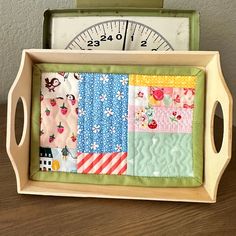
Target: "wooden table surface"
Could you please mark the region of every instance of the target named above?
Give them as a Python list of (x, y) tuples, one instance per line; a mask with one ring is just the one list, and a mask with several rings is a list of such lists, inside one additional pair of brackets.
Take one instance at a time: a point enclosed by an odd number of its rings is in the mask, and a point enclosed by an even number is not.
[[(0, 105), (0, 138), (0, 160), (0, 235), (86, 235), (228, 235), (232, 236), (236, 234), (236, 146), (234, 140), (233, 149), (233, 157), (223, 176), (219, 187), (217, 203), (213, 204), (185, 203), (171, 202), (163, 202), (131, 200), (117, 200), (85, 198), (56, 197), (25, 195), (18, 195), (16, 191), (16, 182), (14, 172), (7, 155), (5, 145), (6, 121), (6, 105)], [(20, 136), (20, 128), (23, 121), (22, 108), (17, 111), (17, 123), (16, 125), (17, 135)], [(221, 121), (218, 117), (215, 122), (216, 124), (218, 141), (222, 128)]]

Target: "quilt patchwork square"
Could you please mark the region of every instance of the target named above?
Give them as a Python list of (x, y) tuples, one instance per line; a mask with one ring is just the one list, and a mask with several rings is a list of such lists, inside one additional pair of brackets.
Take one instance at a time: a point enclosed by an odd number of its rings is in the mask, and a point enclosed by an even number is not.
[(78, 75), (77, 73), (61, 72), (43, 72), (41, 76), (41, 99), (44, 98), (52, 98), (50, 99), (59, 98), (64, 98), (64, 99), (69, 97), (71, 100), (76, 99), (77, 99), (77, 91)]
[(192, 122), (193, 114), (192, 110), (188, 109), (170, 108), (168, 109), (161, 107), (158, 108), (150, 106), (135, 106), (129, 105), (129, 123), (128, 127), (130, 132), (155, 132), (178, 133), (192, 133)]
[(55, 171), (72, 172), (76, 172), (76, 162), (77, 158), (76, 149), (71, 149), (66, 147), (66, 146), (63, 148), (46, 148), (40, 147), (40, 170), (43, 171)]
[(126, 174), (127, 164), (127, 152), (115, 152), (111, 153), (78, 153), (77, 167), (77, 171), (78, 173), (89, 174), (108, 174), (106, 175), (115, 174), (119, 175), (123, 174)]
[(56, 99), (44, 98), (41, 102), (41, 115), (40, 122), (41, 120), (40, 139), (40, 143), (42, 147), (49, 147), (54, 148), (67, 146), (70, 148), (76, 148), (77, 132), (77, 101), (73, 99), (73, 103), (68, 99)]
[(135, 176), (174, 177), (193, 177), (192, 139), (192, 135), (187, 133), (182, 134), (178, 133), (149, 133), (133, 132), (129, 134), (129, 146), (128, 165), (127, 174)]
[(79, 152), (88, 153), (92, 152), (99, 153), (127, 152), (127, 131), (128, 123), (127, 119), (128, 113), (128, 76), (123, 74), (110, 74), (88, 73), (81, 73), (80, 75), (81, 81), (80, 79), (78, 90), (79, 90), (78, 131), (78, 136), (77, 147)]

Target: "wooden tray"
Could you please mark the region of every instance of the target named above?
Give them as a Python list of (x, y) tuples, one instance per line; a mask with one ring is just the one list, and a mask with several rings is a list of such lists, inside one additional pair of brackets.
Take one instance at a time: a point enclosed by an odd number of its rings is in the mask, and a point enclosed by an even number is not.
[[(158, 53), (152, 52), (136, 52), (132, 51), (128, 52), (110, 51), (88, 51), (42, 50), (33, 49), (23, 51), (21, 63), (18, 74), (10, 90), (8, 98), (7, 151), (16, 175), (18, 193), (23, 194), (32, 194), (62, 196), (85, 197), (94, 197), (128, 199), (158, 200), (173, 201), (200, 202), (212, 203), (216, 201), (217, 190), (220, 179), (231, 158), (232, 130), (232, 98), (223, 77), (221, 70), (219, 56), (219, 52), (162, 52)], [(46, 63), (65, 63), (88, 64), (149, 65), (173, 65), (196, 66), (206, 70), (206, 95), (205, 124), (204, 157), (204, 182), (203, 186), (195, 188), (154, 188), (140, 187), (73, 184), (47, 182), (33, 181), (29, 179), (30, 127), (31, 99), (32, 64), (41, 62)], [(214, 142), (213, 131), (213, 125), (215, 110), (217, 103), (221, 104), (224, 118), (224, 130), (221, 151), (217, 153)], [(15, 114), (17, 103), (21, 97), (24, 109), (24, 124), (22, 137), (19, 145), (17, 145), (15, 135)]]

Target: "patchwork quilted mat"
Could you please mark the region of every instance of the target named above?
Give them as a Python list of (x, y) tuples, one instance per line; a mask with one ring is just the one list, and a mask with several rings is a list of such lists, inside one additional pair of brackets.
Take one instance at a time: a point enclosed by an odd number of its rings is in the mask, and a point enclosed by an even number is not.
[(31, 179), (36, 180), (81, 183), (165, 187), (198, 186), (202, 184), (203, 168), (203, 140), (204, 96), (204, 71), (194, 67), (179, 67), (129, 66), (46, 64), (36, 64), (33, 73), (31, 133), (31, 154), (30, 173)]

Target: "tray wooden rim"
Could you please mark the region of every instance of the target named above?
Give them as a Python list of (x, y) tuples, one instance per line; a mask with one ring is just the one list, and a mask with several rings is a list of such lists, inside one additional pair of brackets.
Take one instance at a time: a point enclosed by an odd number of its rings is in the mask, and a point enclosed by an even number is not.
[[(219, 52), (162, 52), (158, 53), (152, 52), (134, 52), (100, 51), (85, 52), (77, 51), (52, 50), (31, 49), (23, 51), (21, 63), (18, 74), (9, 92), (8, 101), (7, 145), (7, 151), (15, 172), (17, 181), (17, 193), (61, 196), (88, 197), (99, 197), (127, 199), (158, 200), (197, 202), (216, 202), (217, 189), (220, 179), (231, 158), (232, 132), (232, 97), (225, 82), (221, 69)], [(197, 66), (204, 69), (207, 73), (206, 90), (205, 140), (205, 171), (204, 169), (205, 180), (203, 186), (196, 188), (157, 188), (114, 186), (103, 186), (80, 184), (47, 183), (38, 181), (33, 181), (29, 180), (29, 157), (30, 129), (31, 85), (32, 65), (39, 62), (52, 63), (73, 63), (108, 64), (155, 65), (174, 65)], [(213, 123), (216, 104), (220, 103), (223, 111), (224, 119), (224, 130), (222, 147), (219, 153), (217, 153), (214, 145), (213, 130)], [(17, 102), (20, 97), (22, 99), (24, 108), (24, 125), (22, 138), (19, 145), (16, 144), (15, 137), (15, 111)]]

